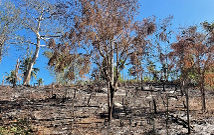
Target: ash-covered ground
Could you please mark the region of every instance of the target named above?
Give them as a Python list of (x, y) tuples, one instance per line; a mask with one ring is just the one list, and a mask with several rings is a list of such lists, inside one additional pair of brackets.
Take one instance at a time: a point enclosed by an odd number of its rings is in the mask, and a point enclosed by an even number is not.
[[(20, 130), (26, 129), (29, 134), (60, 134), (64, 135), (68, 134), (87, 135), (101, 135), (118, 134), (124, 135), (155, 134), (187, 134), (187, 127), (186, 102), (186, 97), (181, 95), (180, 89), (175, 90), (174, 86), (166, 86), (166, 91), (162, 92), (162, 86), (156, 86), (144, 86), (144, 91), (135, 86), (129, 87), (119, 87), (115, 94), (114, 105), (115, 103), (114, 118), (110, 125), (107, 121), (107, 112), (108, 108), (107, 99), (107, 89), (98, 87), (92, 91), (87, 87), (81, 87), (77, 89), (73, 87), (64, 87), (52, 88), (51, 86), (35, 87), (29, 87), (19, 86), (15, 88), (12, 88), (8, 86), (0, 86), (0, 132), (6, 132), (6, 130), (12, 134), (16, 132), (9, 131), (15, 126), (16, 127), (20, 126)], [(190, 121), (191, 129), (191, 134), (214, 134), (214, 95), (212, 91), (206, 91), (206, 100), (207, 110), (204, 112), (201, 111), (201, 95), (199, 89), (189, 88)], [(156, 113), (155, 111), (154, 104), (156, 104)]]

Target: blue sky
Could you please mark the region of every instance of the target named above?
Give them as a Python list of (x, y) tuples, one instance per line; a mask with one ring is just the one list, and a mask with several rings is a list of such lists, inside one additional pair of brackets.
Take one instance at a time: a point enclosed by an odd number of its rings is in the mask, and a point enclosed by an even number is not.
[[(211, 23), (214, 19), (214, 0), (140, 0), (141, 5), (139, 10), (139, 14), (136, 18), (137, 20), (141, 20), (146, 17), (152, 16), (153, 15), (157, 17), (157, 19), (163, 19), (168, 16), (173, 15), (172, 28), (175, 32), (180, 26), (184, 27), (186, 26), (198, 24), (206, 20)], [(11, 45), (11, 49), (7, 52), (9, 52), (8, 56), (5, 56), (0, 64), (0, 83), (4, 77), (2, 76), (7, 74), (4, 72), (9, 72), (15, 68), (16, 61), (17, 57), (21, 58), (20, 53), (15, 50), (17, 49), (12, 46)], [(48, 59), (42, 56), (42, 54), (44, 49), (41, 49), (39, 56), (36, 63), (34, 67), (40, 67), (40, 71), (38, 74), (38, 78), (43, 78), (45, 82), (45, 84), (49, 84), (52, 83), (53, 79), (50, 75), (49, 71), (45, 69), (47, 66)], [(34, 81), (30, 83), (32, 84), (36, 81)]]
[(180, 26), (185, 26), (197, 24), (201, 22), (206, 20), (209, 21), (209, 22), (214, 20), (214, 1), (212, 0), (140, 0), (141, 6), (139, 17), (139, 18), (143, 17), (147, 17), (153, 15), (155, 15), (158, 19), (162, 19), (168, 16), (169, 14), (174, 16), (173, 23), (174, 28), (178, 28)]

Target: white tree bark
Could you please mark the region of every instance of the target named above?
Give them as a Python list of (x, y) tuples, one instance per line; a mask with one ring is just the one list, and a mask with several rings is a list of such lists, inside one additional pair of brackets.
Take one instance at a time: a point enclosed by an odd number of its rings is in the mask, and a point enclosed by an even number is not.
[(38, 19), (38, 24), (36, 29), (31, 28), (34, 33), (36, 34), (37, 38), (36, 49), (32, 59), (30, 62), (26, 72), (25, 77), (24, 75), (23, 85), (30, 85), (30, 82), (32, 69), (34, 65), (34, 64), (36, 61), (38, 57), (40, 48), (41, 37), (39, 32), (40, 30), (41, 24), (43, 13), (42, 11), (41, 14)]

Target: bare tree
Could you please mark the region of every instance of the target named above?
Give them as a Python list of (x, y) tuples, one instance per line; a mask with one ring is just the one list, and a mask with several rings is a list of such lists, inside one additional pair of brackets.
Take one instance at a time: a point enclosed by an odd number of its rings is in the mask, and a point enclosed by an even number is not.
[(71, 49), (68, 45), (67, 43), (61, 44), (55, 44), (55, 42), (54, 40), (50, 40), (49, 45), (48, 43), (50, 49), (51, 48), (53, 52), (49, 51), (47, 51), (45, 52), (45, 56), (49, 58), (49, 60), (48, 64), (52, 69), (55, 73), (56, 76), (61, 77), (62, 81), (56, 78), (58, 82), (56, 83), (65, 83), (69, 84), (69, 82), (78, 80), (76, 79), (78, 78), (83, 78), (85, 77), (84, 74), (89, 72), (90, 70), (90, 65), (91, 63), (89, 59), (91, 58), (87, 55), (77, 54), (75, 50), (75, 48), (72, 52), (72, 54), (70, 53)]
[(165, 90), (165, 82), (167, 82), (168, 81), (169, 73), (171, 66), (169, 64), (168, 55), (170, 48), (170, 39), (173, 32), (170, 27), (171, 25), (171, 21), (173, 18), (173, 16), (169, 16), (161, 21), (160, 24), (158, 33), (156, 34), (157, 40), (156, 39), (158, 55), (159, 61), (162, 67), (161, 72), (161, 78), (163, 89), (164, 92)]
[[(45, 40), (47, 40), (51, 37), (58, 37), (60, 32), (58, 31), (57, 30), (56, 21), (53, 21), (53, 15), (56, 11), (56, 9), (55, 5), (51, 4), (51, 2), (47, 0), (22, 0), (19, 4), (19, 5), (21, 8), (22, 13), (21, 17), (22, 21), (22, 24), (27, 32), (29, 32), (31, 35), (30, 39), (27, 39), (27, 36), (26, 38), (27, 42), (35, 46), (35, 50), (31, 60), (29, 64), (28, 68), (24, 77), (23, 84), (25, 85), (29, 85), (30, 83), (31, 74), (33, 66), (35, 62), (39, 55), (39, 53), (41, 46), (46, 46), (41, 44), (42, 41), (48, 42)], [(36, 39), (32, 39), (33, 34)]]
[(152, 35), (156, 27), (154, 18), (147, 18), (140, 21), (134, 22), (134, 17), (137, 13), (138, 1), (136, 0), (128, 0), (124, 1), (120, 0), (79, 0), (77, 2), (78, 12), (74, 18), (73, 23), (74, 25), (69, 32), (64, 35), (69, 41), (71, 49), (75, 48), (77, 50), (81, 49), (81, 54), (79, 50), (79, 55), (85, 55), (89, 56), (90, 60), (103, 72), (104, 78), (107, 81), (109, 90), (108, 94), (109, 116), (109, 121), (111, 121), (113, 112), (113, 105), (114, 93), (117, 88), (117, 84), (121, 67), (125, 65), (132, 55), (134, 57), (144, 53), (145, 49), (145, 46), (149, 45), (148, 35)]
[(185, 81), (189, 78), (190, 73), (192, 73), (197, 81), (201, 92), (202, 106), (202, 110), (204, 111), (206, 110), (205, 95), (205, 79), (210, 70), (211, 70), (214, 63), (213, 58), (214, 60), (214, 48), (213, 44), (214, 38), (213, 30), (214, 26), (206, 22), (205, 21), (202, 25), (204, 29), (204, 31), (198, 31), (198, 27), (194, 26), (188, 28), (183, 30), (181, 34), (177, 36), (177, 40), (178, 40), (176, 43), (172, 44), (172, 47), (173, 51), (171, 52), (171, 56), (174, 56), (174, 60), (176, 60), (177, 66), (180, 67), (181, 73), (181, 79)]
[(15, 70), (15, 76), (13, 84), (13, 87), (16, 87), (16, 83), (18, 78), (18, 74), (20, 65), (20, 62), (18, 58), (17, 61), (17, 62)]
[(10, 1), (3, 1), (0, 6), (1, 10), (0, 11), (0, 63), (1, 63), (4, 53), (4, 52), (8, 50), (5, 50), (5, 46), (6, 42), (15, 37), (15, 33), (18, 29), (20, 25), (20, 18), (19, 20), (20, 11), (19, 9), (15, 7), (14, 3), (13, 3)]

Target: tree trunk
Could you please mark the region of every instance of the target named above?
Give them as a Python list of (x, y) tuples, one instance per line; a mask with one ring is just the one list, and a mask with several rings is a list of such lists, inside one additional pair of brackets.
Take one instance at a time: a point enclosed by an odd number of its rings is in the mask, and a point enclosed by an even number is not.
[(3, 74), (2, 86), (4, 85), (4, 76)]
[(188, 134), (192, 133), (191, 132), (190, 129), (190, 125), (189, 112), (189, 101), (188, 88), (186, 90), (186, 97), (187, 111), (187, 115), (188, 129)]
[(202, 111), (204, 112), (206, 109), (205, 94), (205, 91), (203, 85), (203, 83), (201, 88), (201, 92), (202, 106)]
[(31, 74), (32, 70), (34, 64), (30, 62), (29, 66), (27, 67), (29, 67), (26, 72), (25, 77), (24, 75), (23, 85), (30, 85)]
[(108, 100), (108, 121), (110, 121), (111, 120), (110, 115), (110, 104), (111, 106), (110, 100), (111, 102), (110, 97), (110, 92), (111, 94), (110, 90), (111, 92), (110, 87), (110, 82), (108, 82), (108, 96), (107, 94), (108, 98), (107, 96)]
[[(26, 72), (25, 77), (24, 75), (23, 85), (30, 85), (31, 74), (33, 66), (36, 61), (36, 58), (37, 60), (39, 54), (40, 46), (41, 37), (39, 32), (40, 32), (41, 23), (43, 15), (44, 7), (40, 15), (37, 20), (38, 20), (38, 24), (35, 30), (32, 31), (36, 34), (37, 38), (36, 49), (32, 59), (30, 62)], [(30, 29), (32, 29), (31, 27)]]
[[(116, 43), (116, 74), (114, 80), (115, 90), (119, 89), (118, 88), (118, 84), (119, 72), (119, 68), (118, 70), (119, 66), (119, 53), (118, 46)], [(112, 53), (112, 55), (113, 55), (113, 54)], [(113, 66), (114, 66), (114, 65), (113, 64)]]
[(180, 78), (180, 92), (182, 97), (184, 94), (183, 90), (184, 88), (184, 80), (183, 79), (181, 80)]
[(206, 108), (205, 96), (204, 83), (204, 74), (202, 74), (200, 78), (200, 86), (199, 84), (201, 93), (202, 107), (202, 111), (205, 112)]
[(141, 72), (141, 83), (140, 88), (141, 86), (141, 91), (144, 90), (143, 85), (143, 76)]
[(153, 97), (153, 103), (154, 109), (154, 113), (157, 114), (157, 108), (156, 101)]
[(112, 41), (111, 45), (111, 49), (110, 64), (110, 68), (109, 66), (110, 72), (110, 77), (111, 75), (110, 80), (110, 89), (109, 87), (110, 94), (109, 92), (110, 96), (109, 94), (110, 98), (109, 111), (108, 110), (109, 120), (108, 118), (110, 124), (112, 119), (113, 113), (113, 105), (114, 91), (114, 49), (113, 51), (114, 47), (114, 43)]
[(75, 119), (75, 114), (74, 105), (74, 101), (76, 96), (76, 92), (77, 88), (74, 88), (74, 90), (72, 102), (72, 113), (73, 119), (71, 124), (72, 134), (73, 132)]
[(113, 116), (114, 109), (113, 111), (114, 107), (114, 89), (111, 85), (110, 87), (110, 101), (109, 112), (108, 116), (109, 114), (109, 122), (111, 123)]
[(191, 132), (190, 129), (190, 125), (189, 110), (189, 95), (188, 91), (189, 93), (188, 89), (189, 90), (188, 86), (189, 82), (189, 78), (188, 80), (186, 79), (185, 78), (182, 82), (182, 89), (184, 93), (185, 91), (186, 101), (186, 106), (185, 108), (185, 104), (183, 102), (185, 109), (186, 107), (187, 109), (187, 118), (188, 130), (188, 134), (192, 133)]
[(162, 85), (164, 93), (165, 91), (165, 80), (163, 80)]
[(0, 44), (0, 64), (2, 60), (3, 50), (3, 44)]
[(16, 87), (16, 84), (18, 76), (19, 66), (20, 66), (19, 59), (17, 59), (17, 62), (15, 70), (15, 78), (13, 84), (13, 88)]
[(36, 61), (36, 60), (38, 57), (40, 46), (40, 39), (41, 41), (40, 37), (37, 37), (37, 41), (36, 50), (32, 59), (30, 62), (25, 75), (24, 78), (23, 85), (30, 85), (31, 74), (33, 66)]
[[(0, 47), (0, 63), (1, 63), (3, 55), (3, 51), (5, 42), (6, 39), (2, 37), (1, 36)], [(2, 36), (3, 36), (3, 35), (2, 34)]]

